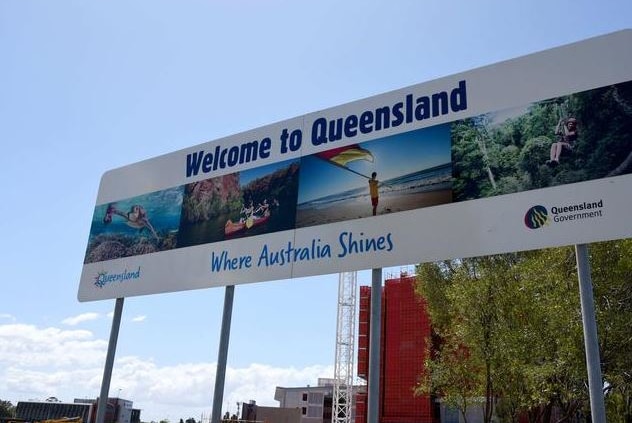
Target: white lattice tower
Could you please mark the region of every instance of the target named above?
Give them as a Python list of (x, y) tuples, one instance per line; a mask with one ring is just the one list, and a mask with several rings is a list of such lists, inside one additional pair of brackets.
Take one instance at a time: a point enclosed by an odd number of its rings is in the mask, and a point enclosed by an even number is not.
[(356, 302), (356, 288), (357, 272), (346, 272), (339, 275), (339, 283), (337, 317), (336, 346), (334, 377), (334, 383), (332, 419), (333, 423), (352, 423), (353, 379), (355, 348)]

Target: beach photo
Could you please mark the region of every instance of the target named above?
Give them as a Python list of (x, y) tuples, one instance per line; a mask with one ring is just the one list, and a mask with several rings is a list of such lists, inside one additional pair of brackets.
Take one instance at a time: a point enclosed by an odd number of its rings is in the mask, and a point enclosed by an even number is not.
[(84, 262), (89, 263), (168, 250), (175, 248), (180, 220), (183, 186), (147, 194), (129, 199), (96, 206), (93, 216), (86, 255)]
[(178, 242), (178, 248), (280, 231), (294, 228), (295, 212), (298, 184), (299, 162), (295, 160), (272, 164), (185, 185)]
[(446, 124), (407, 132), (363, 143), (332, 149), (302, 158), (296, 219), (297, 228), (368, 217), (448, 203), (452, 201), (451, 181), (450, 126)]

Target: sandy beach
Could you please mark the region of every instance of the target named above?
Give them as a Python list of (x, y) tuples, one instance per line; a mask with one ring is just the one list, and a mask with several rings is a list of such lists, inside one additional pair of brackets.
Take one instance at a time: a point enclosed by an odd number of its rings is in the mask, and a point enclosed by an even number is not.
[[(372, 216), (372, 210), (370, 198), (367, 196), (359, 199), (333, 203), (331, 205), (318, 208), (305, 209), (297, 211), (296, 228), (305, 227)], [(387, 194), (380, 196), (377, 212), (379, 215), (398, 212), (448, 203), (452, 202), (452, 191), (448, 189), (428, 192), (417, 193), (406, 195), (389, 195)]]

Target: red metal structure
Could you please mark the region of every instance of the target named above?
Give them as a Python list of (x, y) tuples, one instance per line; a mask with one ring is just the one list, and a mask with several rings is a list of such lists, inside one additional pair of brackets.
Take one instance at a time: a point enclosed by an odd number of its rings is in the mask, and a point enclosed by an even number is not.
[[(402, 272), (399, 278), (386, 279), (382, 296), (380, 383), (379, 423), (436, 423), (440, 419), (434, 409), (432, 399), (428, 396), (416, 396), (413, 390), (423, 369), (426, 347), (426, 342), (430, 339), (431, 327), (424, 300), (414, 293), (415, 276)], [(358, 323), (359, 327), (358, 352), (358, 376), (368, 381), (369, 336), (371, 287), (360, 286)], [(367, 421), (366, 410), (366, 394), (359, 394), (356, 398), (356, 423), (363, 423)]]

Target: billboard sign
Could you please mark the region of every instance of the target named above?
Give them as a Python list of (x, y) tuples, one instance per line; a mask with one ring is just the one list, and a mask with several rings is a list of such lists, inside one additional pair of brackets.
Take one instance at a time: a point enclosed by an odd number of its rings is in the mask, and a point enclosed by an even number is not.
[(632, 175), (632, 55), (622, 53), (632, 45), (632, 31), (626, 30), (402, 89), (270, 125), (106, 172), (101, 180), (77, 297), (84, 301), (167, 292), (314, 275), (631, 237)]

